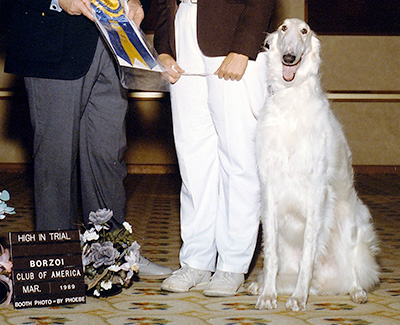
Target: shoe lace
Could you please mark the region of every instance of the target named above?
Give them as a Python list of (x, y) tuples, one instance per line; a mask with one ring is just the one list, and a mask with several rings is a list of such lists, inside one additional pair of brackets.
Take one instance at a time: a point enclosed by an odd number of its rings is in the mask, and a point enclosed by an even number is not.
[(217, 281), (227, 281), (233, 283), (234, 283), (235, 273), (232, 272), (218, 271), (216, 272), (215, 272), (212, 278), (216, 280)]
[(188, 266), (183, 266), (183, 267), (173, 272), (174, 275), (179, 276), (189, 281), (193, 281), (193, 270)]

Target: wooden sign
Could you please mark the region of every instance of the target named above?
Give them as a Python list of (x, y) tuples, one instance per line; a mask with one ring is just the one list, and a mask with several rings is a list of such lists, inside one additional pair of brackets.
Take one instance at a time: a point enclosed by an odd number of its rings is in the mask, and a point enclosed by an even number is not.
[(83, 268), (79, 232), (77, 231), (49, 231), (45, 232), (18, 232), (9, 234), (11, 255), (13, 266), (12, 278), (13, 282), (13, 288), (14, 308), (45, 307), (68, 304), (82, 303), (86, 302)]

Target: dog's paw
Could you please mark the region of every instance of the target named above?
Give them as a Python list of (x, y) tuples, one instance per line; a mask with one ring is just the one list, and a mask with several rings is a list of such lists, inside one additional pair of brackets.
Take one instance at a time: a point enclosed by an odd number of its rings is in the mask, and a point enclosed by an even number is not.
[(267, 310), (276, 309), (277, 307), (277, 301), (276, 297), (273, 297), (269, 295), (260, 295), (258, 299), (256, 304), (256, 308), (259, 309), (269, 309)]
[(360, 304), (366, 303), (367, 301), (368, 300), (366, 291), (362, 289), (354, 289), (350, 292), (350, 296), (352, 300), (353, 301)]
[(259, 295), (261, 293), (261, 289), (258, 283), (259, 282), (253, 282), (249, 285), (248, 289), (248, 293), (252, 295)]
[(288, 311), (292, 311), (296, 312), (306, 310), (306, 299), (305, 299), (294, 297), (293, 296), (289, 298), (288, 299), (286, 303), (286, 308)]

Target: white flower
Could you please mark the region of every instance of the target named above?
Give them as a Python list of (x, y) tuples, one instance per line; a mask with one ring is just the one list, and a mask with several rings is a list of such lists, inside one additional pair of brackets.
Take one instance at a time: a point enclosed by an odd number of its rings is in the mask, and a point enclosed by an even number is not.
[(113, 264), (115, 265), (113, 265), (109, 267), (108, 266), (108, 270), (112, 271), (113, 272), (117, 272), (121, 270), (120, 266)]
[(8, 249), (4, 249), (1, 244), (0, 246), (0, 271), (3, 271), (1, 270), (3, 267), (5, 271), (6, 270), (7, 273), (11, 273), (11, 272), (13, 265), (10, 259), (10, 254)]
[(140, 254), (138, 250), (141, 247), (137, 244), (136, 240), (129, 248), (127, 253), (124, 257), (126, 262), (125, 263), (121, 265), (121, 269), (128, 272), (125, 279), (126, 282), (129, 282), (132, 277), (134, 273), (139, 271), (139, 266)]
[(95, 297), (101, 296), (101, 293), (112, 288), (113, 283), (127, 284), (139, 269), (139, 263), (140, 255), (139, 251), (140, 247), (136, 242), (132, 242), (132, 226), (127, 222), (123, 222), (121, 229), (116, 229), (111, 232), (111, 227), (107, 223), (113, 216), (113, 212), (108, 209), (100, 209), (95, 212), (90, 213), (89, 218), (92, 227), (80, 235), (82, 251), (82, 261), (85, 279), (92, 289)]
[(83, 235), (83, 242), (89, 241), (93, 241), (98, 239), (99, 238), (99, 234), (96, 232), (95, 228), (91, 228), (91, 229), (85, 231), (85, 233)]
[(130, 233), (132, 233), (132, 227), (129, 223), (125, 221), (124, 223), (123, 221), (123, 225), (126, 230)]
[(0, 201), (8, 201), (10, 199), (10, 195), (8, 191), (6, 190), (4, 190), (0, 192)]
[(96, 231), (99, 232), (103, 229), (103, 226), (106, 230), (110, 229), (108, 228), (104, 225), (96, 225), (94, 226)]
[(101, 287), (106, 290), (108, 290), (112, 288), (112, 282), (110, 281), (104, 282), (106, 281), (102, 281), (101, 283)]
[(90, 251), (90, 246), (89, 248), (88, 244), (85, 244), (82, 249), (82, 260), (83, 270), (85, 273), (86, 266), (89, 265), (90, 261), (89, 257)]
[(99, 209), (95, 212), (91, 212), (89, 213), (89, 217), (90, 223), (92, 223), (95, 225), (100, 225), (104, 224), (110, 220), (113, 216), (113, 211), (109, 209), (103, 208), (104, 209)]
[(15, 214), (14, 208), (7, 206), (7, 204), (5, 202), (9, 200), (10, 198), (8, 191), (4, 190), (1, 192), (0, 193), (0, 220), (4, 219), (7, 216), (4, 214)]

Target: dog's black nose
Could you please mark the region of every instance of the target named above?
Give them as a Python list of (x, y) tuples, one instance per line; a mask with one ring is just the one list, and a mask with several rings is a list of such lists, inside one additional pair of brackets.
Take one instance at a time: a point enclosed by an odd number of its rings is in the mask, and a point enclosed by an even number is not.
[(291, 63), (295, 62), (296, 58), (296, 56), (291, 54), (285, 54), (284, 56), (283, 54), (283, 59), (284, 63), (289, 64), (293, 64)]

